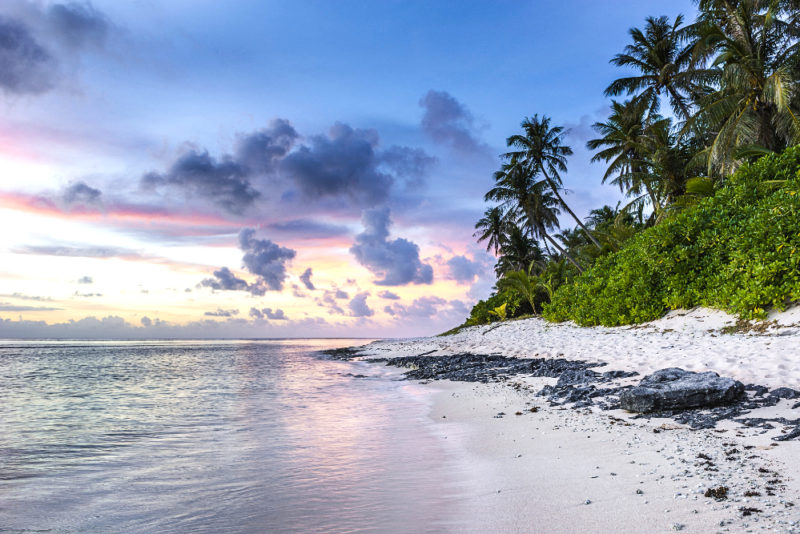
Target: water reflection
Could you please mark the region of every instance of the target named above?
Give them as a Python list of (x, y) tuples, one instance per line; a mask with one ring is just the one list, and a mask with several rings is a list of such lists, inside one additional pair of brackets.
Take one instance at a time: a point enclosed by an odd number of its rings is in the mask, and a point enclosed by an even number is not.
[[(311, 350), (355, 344), (350, 340), (297, 340), (293, 341), (67, 343), (15, 343), (0, 346), (0, 523), (1, 528), (101, 532), (346, 532), (370, 529), (385, 532), (438, 530), (457, 523), (461, 482), (455, 478), (440, 443), (427, 431), (425, 396), (408, 395), (406, 384), (389, 380), (380, 367), (311, 358)], [(346, 377), (349, 373), (370, 375), (365, 379)]]

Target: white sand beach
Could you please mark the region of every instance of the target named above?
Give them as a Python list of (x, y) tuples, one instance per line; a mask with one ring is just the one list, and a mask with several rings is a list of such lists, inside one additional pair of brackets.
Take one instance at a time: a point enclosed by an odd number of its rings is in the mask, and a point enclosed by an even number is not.
[[(474, 481), (474, 487), (465, 498), (474, 514), (470, 531), (566, 533), (573, 532), (800, 532), (800, 442), (771, 440), (789, 428), (776, 422), (773, 429), (747, 427), (733, 421), (720, 421), (715, 429), (694, 430), (671, 419), (644, 419), (624, 411), (552, 406), (535, 392), (556, 379), (517, 376), (504, 383), (430, 382), (434, 397), (430, 415), (440, 436), (447, 439)], [(773, 388), (784, 386), (800, 389), (800, 307), (774, 315), (756, 331), (725, 333), (723, 329), (737, 324), (735, 318), (721, 312), (702, 309), (672, 313), (658, 321), (633, 327), (587, 328), (528, 319), (466, 329), (453, 336), (376, 342), (365, 347), (364, 355), (388, 357), (428, 353), (432, 356), (463, 353), (496, 354), (520, 358), (563, 358), (607, 363), (602, 369), (637, 371), (641, 375), (619, 383), (638, 383), (642, 376), (667, 366), (696, 371), (711, 371), (743, 381)], [(800, 411), (791, 407), (798, 401), (783, 399), (776, 406), (754, 410), (747, 417), (799, 419)], [(705, 496), (706, 490), (727, 487), (727, 498), (719, 500)]]

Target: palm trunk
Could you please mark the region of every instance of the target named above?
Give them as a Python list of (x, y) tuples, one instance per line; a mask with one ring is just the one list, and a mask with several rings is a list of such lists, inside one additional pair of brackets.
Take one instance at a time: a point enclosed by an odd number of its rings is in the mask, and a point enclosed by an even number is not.
[[(651, 201), (653, 205), (654, 212), (657, 217), (661, 213), (662, 207), (657, 198), (654, 192), (649, 180), (643, 180), (642, 181), (644, 184)], [(645, 133), (649, 131), (652, 123), (652, 115), (648, 114), (645, 124)]]
[(588, 229), (568, 206), (559, 193), (555, 183), (550, 178), (542, 168), (542, 173), (561, 204), (566, 210), (571, 215), (578, 225), (584, 232), (590, 240), (598, 249), (602, 249), (600, 244)]
[(550, 236), (545, 232), (543, 234), (546, 240), (550, 240), (550, 241), (559, 252), (563, 255), (578, 269), (579, 273), (583, 273), (584, 270), (570, 254), (565, 250)]
[(662, 210), (662, 207), (655, 194), (649, 180), (641, 179), (644, 184), (645, 188), (653, 206), (654, 211), (656, 215), (659, 215)]

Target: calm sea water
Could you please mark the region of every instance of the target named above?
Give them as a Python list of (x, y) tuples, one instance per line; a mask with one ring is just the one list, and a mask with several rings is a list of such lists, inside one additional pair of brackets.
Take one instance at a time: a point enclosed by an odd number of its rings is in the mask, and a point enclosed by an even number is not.
[(464, 481), (456, 479), (443, 441), (435, 436), (427, 416), (427, 393), (418, 385), (396, 380), (396, 371), (376, 365), (324, 360), (313, 355), (316, 350), (364, 343), (356, 340), (294, 340), (284, 341), (194, 342), (0, 342), (0, 532), (115, 532), (134, 533), (185, 532), (233, 533), (270, 532), (410, 532), (458, 530)]

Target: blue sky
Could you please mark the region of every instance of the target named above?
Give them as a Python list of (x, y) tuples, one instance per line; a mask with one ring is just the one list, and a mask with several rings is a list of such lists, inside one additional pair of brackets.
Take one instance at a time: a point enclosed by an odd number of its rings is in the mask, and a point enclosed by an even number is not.
[[(564, 180), (570, 202), (578, 213), (621, 199), (613, 187), (600, 185), (603, 166), (590, 164), (585, 145), (592, 123), (605, 118), (608, 101), (602, 89), (622, 73), (607, 62), (628, 43), (628, 28), (643, 25), (644, 17), (695, 13), (690, 1), (377, 2), (159, 1), (46, 2), (7, 0), (0, 7), (0, 62), (8, 73), (0, 78), (0, 219), (15, 230), (0, 240), (0, 336), (149, 337), (343, 335), (386, 336), (431, 334), (458, 324), (476, 299), (489, 296), (493, 260), (472, 240), (472, 226), (484, 209), (483, 198), (505, 142), (526, 115), (545, 114), (571, 130), (568, 141), (576, 151)], [(241, 236), (250, 228), (254, 237), (247, 245)], [(246, 260), (248, 253), (262, 258), (258, 264)]]

